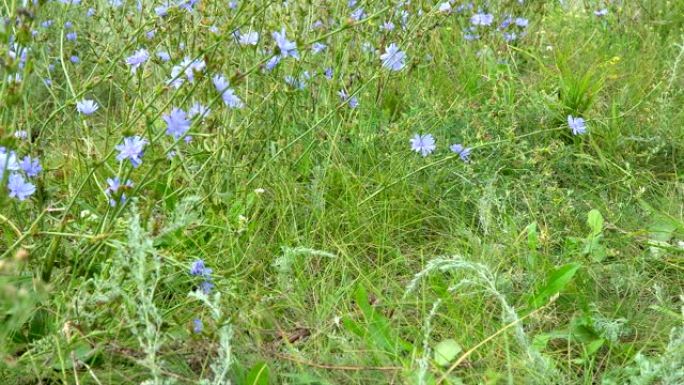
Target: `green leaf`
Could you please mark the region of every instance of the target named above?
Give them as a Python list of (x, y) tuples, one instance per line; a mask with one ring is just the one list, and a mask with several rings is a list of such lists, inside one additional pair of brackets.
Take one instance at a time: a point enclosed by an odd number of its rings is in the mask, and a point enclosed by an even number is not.
[(562, 266), (556, 270), (548, 277), (544, 286), (540, 287), (532, 297), (527, 301), (533, 310), (546, 304), (549, 299), (564, 289), (567, 284), (571, 281), (575, 274), (581, 266), (579, 263), (571, 263)]
[(537, 224), (536, 222), (532, 222), (526, 227), (527, 237), (528, 249), (533, 252), (537, 250), (539, 242), (539, 238), (537, 230)]
[(601, 233), (603, 229), (604, 219), (600, 212), (596, 209), (592, 209), (588, 214), (587, 224), (588, 224), (592, 231), (592, 235), (595, 236)]
[(247, 385), (269, 385), (269, 369), (265, 362), (259, 362), (252, 367), (246, 377), (244, 384)]
[(450, 364), (462, 350), (461, 346), (453, 339), (446, 339), (437, 344), (434, 348), (434, 359), (437, 364), (441, 366), (446, 366)]

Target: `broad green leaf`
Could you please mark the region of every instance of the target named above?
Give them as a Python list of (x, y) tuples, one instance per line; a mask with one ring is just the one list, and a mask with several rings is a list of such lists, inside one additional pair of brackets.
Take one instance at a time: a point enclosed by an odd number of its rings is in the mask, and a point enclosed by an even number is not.
[(603, 229), (604, 219), (600, 212), (596, 209), (592, 209), (588, 214), (587, 224), (588, 224), (592, 231), (592, 235), (595, 236), (601, 233)]
[(437, 364), (441, 366), (446, 366), (450, 364), (462, 350), (461, 346), (453, 339), (446, 339), (437, 344), (434, 348), (434, 359)]
[(571, 281), (575, 274), (581, 266), (579, 263), (571, 263), (562, 266), (553, 272), (548, 278), (545, 285), (539, 288), (533, 296), (527, 301), (533, 310), (544, 305), (552, 296), (558, 293), (565, 288), (566, 285)]
[(269, 385), (269, 369), (265, 362), (261, 362), (254, 365), (248, 373), (244, 383), (246, 385)]

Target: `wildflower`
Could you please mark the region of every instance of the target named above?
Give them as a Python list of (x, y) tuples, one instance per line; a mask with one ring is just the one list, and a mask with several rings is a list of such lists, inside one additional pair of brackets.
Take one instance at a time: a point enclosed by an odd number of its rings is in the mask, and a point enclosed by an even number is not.
[(330, 67), (329, 67), (324, 70), (324, 76), (327, 78), (325, 79), (331, 80), (333, 77), (333, 69)]
[(129, 159), (133, 167), (137, 168), (142, 162), (141, 156), (143, 155), (143, 151), (147, 141), (142, 138), (138, 136), (124, 138), (123, 144), (120, 144), (115, 147), (119, 152), (116, 159), (121, 162), (127, 159)]
[(149, 40), (153, 39), (156, 33), (156, 29), (155, 31), (154, 29), (147, 32), (146, 31), (146, 36), (148, 40)]
[(573, 135), (577, 135), (584, 134), (586, 131), (586, 126), (585, 121), (583, 118), (579, 117), (573, 117), (572, 115), (568, 115), (567, 119), (568, 123), (568, 125), (572, 131)]
[(459, 156), (464, 162), (468, 162), (471, 152), (471, 148), (464, 147), (462, 144), (455, 144), (450, 147), (451, 151), (459, 155)]
[(404, 62), (406, 57), (405, 53), (399, 49), (395, 42), (386, 47), (386, 52), (379, 57), (382, 61), (382, 66), (393, 71), (399, 71), (404, 68), (405, 64)]
[(42, 169), (40, 164), (39, 159), (33, 159), (29, 156), (25, 156), (19, 165), (28, 177), (34, 177), (38, 175)]
[(355, 109), (358, 105), (358, 100), (356, 96), (350, 98), (349, 94), (343, 89), (337, 92), (338, 95), (343, 102), (347, 102), (350, 108)]
[(286, 76), (285, 77), (285, 82), (292, 87), (298, 89), (302, 90), (306, 87), (306, 83), (305, 79), (297, 79), (292, 76), (288, 75)]
[(493, 20), (493, 16), (494, 15), (485, 13), (479, 12), (472, 16), (470, 20), (472, 25), (481, 26), (488, 26), (492, 24)]
[(315, 54), (319, 53), (323, 51), (327, 48), (327, 45), (317, 42), (312, 44), (311, 49), (312, 53)]
[(463, 31), (463, 38), (468, 41), (478, 40), (481, 36), (475, 33), (475, 29), (474, 27), (470, 27)]
[(296, 43), (288, 40), (287, 41), (285, 29), (286, 28), (282, 27), (281, 32), (273, 32), (272, 36), (276, 43), (278, 47), (282, 58), (288, 57), (292, 57), (299, 60), (299, 54), (297, 51)]
[(82, 114), (87, 116), (91, 115), (99, 109), (99, 106), (96, 101), (85, 99), (84, 100), (77, 102), (77, 111)]
[(233, 89), (229, 87), (228, 81), (221, 75), (215, 75), (212, 79), (214, 85), (216, 89), (221, 95), (224, 102), (228, 107), (237, 109), (242, 108), (244, 104), (239, 97), (235, 94)]
[(201, 320), (196, 318), (197, 319), (193, 319), (193, 332), (196, 334), (198, 334), (202, 332), (203, 328), (203, 324)]
[(170, 6), (171, 5), (167, 2), (154, 8), (155, 14), (159, 17), (166, 17), (168, 14), (168, 10)]
[(14, 151), (7, 152), (4, 148), (0, 147), (0, 178), (5, 170), (10, 171), (17, 171), (21, 168), (17, 160), (16, 155)]
[(523, 28), (527, 27), (529, 23), (528, 19), (519, 17), (515, 19), (515, 24), (519, 27)]
[(164, 51), (158, 51), (157, 53), (157, 57), (159, 57), (162, 61), (167, 62), (171, 60), (171, 58), (168, 52)]
[(70, 61), (74, 64), (78, 64), (80, 61), (79, 57), (75, 55), (73, 55), (70, 57)]
[(392, 31), (395, 29), (395, 25), (390, 21), (387, 21), (383, 23), (382, 29), (383, 29), (386, 31)]
[(207, 107), (198, 102), (195, 102), (191, 107), (188, 112), (189, 119), (190, 118), (194, 118), (195, 116), (199, 116), (201, 120), (203, 120), (210, 114), (211, 110)]
[(53, 23), (54, 21), (50, 19), (45, 21), (44, 20), (41, 24), (41, 27), (45, 28), (49, 28)]
[(251, 31), (245, 34), (240, 34), (238, 40), (239, 44), (244, 45), (250, 45), (254, 46), (257, 45), (259, 38), (259, 33), (254, 31)]
[(506, 42), (510, 42), (516, 40), (517, 38), (517, 34), (514, 32), (504, 32), (503, 34), (503, 38)]
[(67, 40), (71, 41), (75, 41), (77, 38), (77, 33), (75, 32), (70, 32), (65, 35), (65, 36)]
[(605, 8), (598, 10), (594, 11), (594, 14), (599, 17), (602, 17), (607, 15), (609, 11), (608, 10), (607, 8)]
[(436, 148), (435, 141), (434, 137), (430, 134), (421, 135), (416, 133), (410, 141), (412, 151), (419, 153), (424, 157), (428, 155), (433, 152)]
[(12, 198), (16, 198), (21, 201), (24, 201), (36, 191), (36, 186), (26, 181), (22, 175), (14, 173), (9, 176), (8, 185), (8, 189), (10, 190), (9, 197)]
[(359, 7), (351, 13), (350, 17), (354, 20), (356, 21), (360, 21), (366, 17), (366, 15), (363, 8), (361, 7)]
[(190, 269), (190, 273), (192, 276), (196, 276), (204, 278), (200, 285), (200, 289), (206, 294), (210, 293), (214, 286), (212, 282), (212, 278), (211, 275), (213, 271), (212, 269), (206, 267), (205, 262), (201, 259), (197, 259), (191, 263)]
[(125, 60), (126, 64), (131, 67), (131, 73), (135, 74), (140, 66), (146, 62), (149, 58), (149, 52), (145, 49), (139, 49), (138, 51), (134, 52), (134, 54), (130, 56)]
[[(14, 137), (21, 140), (24, 140), (28, 138), (28, 132), (24, 130), (19, 130), (14, 133)], [(4, 167), (4, 165), (2, 164), (0, 164), (0, 168)], [(1, 160), (0, 161), (1, 163)]]
[(444, 2), (440, 4), (438, 8), (438, 11), (444, 13), (450, 13), (452, 9), (451, 4), (448, 2)]
[[(186, 56), (179, 66), (175, 66), (172, 70), (172, 75), (173, 78), (177, 77), (180, 71), (184, 69), (185, 75), (189, 82), (194, 83), (195, 72), (202, 72), (206, 66), (206, 63), (202, 60), (198, 59), (192, 60)], [(173, 76), (173, 72), (177, 73)]]
[(275, 56), (274, 56), (265, 64), (265, 68), (269, 71), (273, 70), (278, 63), (279, 65), (280, 59), (281, 61), (281, 56), (277, 55)]
[(209, 280), (206, 280), (200, 283), (200, 288), (205, 295), (206, 293), (206, 295), (210, 294), (214, 286), (213, 282)]
[(73, 23), (70, 21), (66, 21), (64, 24), (64, 28), (67, 29), (71, 29), (73, 27)]
[(88, 17), (92, 17), (95, 13), (96, 12), (94, 8), (89, 8), (87, 11), (86, 16)]
[(208, 28), (209, 31), (215, 34), (218, 34), (220, 31), (218, 27), (214, 25), (213, 25)]
[(172, 136), (176, 141), (180, 138), (185, 135), (190, 128), (191, 123), (187, 116), (186, 112), (178, 108), (173, 108), (170, 113), (162, 116), (163, 120), (166, 122), (167, 126), (166, 134)]
[[(115, 207), (118, 202), (114, 199), (114, 195), (117, 194), (120, 189), (124, 191), (133, 187), (132, 181), (128, 180), (123, 184), (118, 176), (114, 178), (107, 178), (107, 182), (108, 186), (105, 192), (106, 195), (109, 199), (109, 203), (111, 207)], [(119, 198), (119, 202), (123, 204), (127, 199), (126, 194), (122, 192)]]

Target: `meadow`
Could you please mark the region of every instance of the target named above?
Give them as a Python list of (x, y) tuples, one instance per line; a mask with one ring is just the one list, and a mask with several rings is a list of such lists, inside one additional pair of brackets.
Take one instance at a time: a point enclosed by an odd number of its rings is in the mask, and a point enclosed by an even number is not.
[(2, 0), (0, 10), (0, 385), (147, 385), (518, 384), (683, 385), (684, 376), (684, 0), (479, 0), (475, 1), (263, 0)]

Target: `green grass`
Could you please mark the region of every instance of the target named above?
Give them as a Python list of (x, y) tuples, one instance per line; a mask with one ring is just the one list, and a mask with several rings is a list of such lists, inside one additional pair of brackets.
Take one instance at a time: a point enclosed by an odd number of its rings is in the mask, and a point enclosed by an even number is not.
[[(84, 16), (89, 5), (69, 6), (51, 2), (23, 11), (17, 3), (1, 3), (0, 11), (19, 20), (0, 27), (0, 147), (40, 158), (44, 171), (33, 180), (38, 190), (25, 202), (9, 197), (5, 172), (0, 195), (0, 376), (6, 384), (515, 384), (681, 384), (684, 379), (684, 178), (684, 3), (654, 0), (614, 1), (605, 17), (593, 15), (604, 3), (591, 1), (489, 1), (497, 26), (508, 13), (531, 20), (518, 39), (508, 45), (494, 27), (479, 28), (481, 39), (467, 42), (463, 37), (473, 11), (441, 15), (433, 3), (415, 1), (404, 8), (412, 14), (404, 31), (394, 3), (364, 2), (368, 20), (352, 23), (346, 1), (310, 2), (240, 2), (239, 8), (204, 0), (191, 13), (174, 8), (165, 19), (155, 16), (150, 1), (140, 14), (132, 3), (118, 9), (98, 0), (94, 17)], [(186, 109), (196, 100), (212, 108), (205, 123), (193, 122), (189, 144), (166, 137), (163, 118), (174, 106)], [(270, 34), (283, 26), (296, 41), (302, 60), (285, 59), (270, 73), (262, 68), (275, 44)], [(149, 140), (140, 168), (116, 161), (115, 146), (132, 134)], [(185, 57), (204, 59), (208, 68), (178, 89), (166, 86), (172, 68)], [(406, 68), (396, 73), (382, 68), (378, 53), (363, 50), (364, 41), (379, 51), (394, 41), (407, 55)], [(226, 108), (211, 83), (213, 74), (224, 74), (247, 107), (237, 110)], [(117, 175), (134, 181), (125, 204), (109, 207), (106, 179)], [(201, 278), (189, 275), (190, 264), (199, 258), (213, 271), (214, 292), (208, 297), (196, 293)], [(416, 132), (435, 135), (438, 150), (425, 158), (411, 151), (409, 140)], [(123, 61), (141, 46), (153, 56), (134, 76)], [(32, 49), (23, 70), (10, 55), (10, 35)], [(257, 48), (236, 45), (232, 30), (260, 32)], [(569, 114), (587, 119), (588, 133), (573, 137), (565, 120)], [(95, 99), (101, 108), (89, 118), (76, 113), (76, 101)], [(473, 148), (470, 162), (463, 162), (447, 148), (457, 142)], [(303, 78), (306, 70), (312, 75), (303, 91), (286, 85), (285, 75)], [(359, 97), (359, 108), (351, 109), (336, 96), (341, 88)], [(79, 34), (76, 44), (61, 37), (67, 20)], [(327, 50), (314, 56), (308, 47), (317, 40), (328, 44)], [(174, 60), (163, 64), (154, 53), (166, 49)], [(314, 21), (337, 20), (321, 29), (308, 28)], [(394, 32), (379, 31), (386, 19), (396, 23)], [(192, 332), (194, 318), (203, 320), (203, 332)], [(5, 79), (18, 71), (24, 80), (16, 84)], [(321, 75), (326, 67), (335, 69), (332, 81)], [(27, 141), (14, 137), (20, 129), (28, 132)], [(76, 53), (82, 62), (75, 66), (68, 58)], [(47, 19), (55, 20), (52, 28), (39, 27)], [(447, 345), (452, 351), (436, 361)]]

